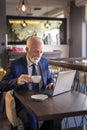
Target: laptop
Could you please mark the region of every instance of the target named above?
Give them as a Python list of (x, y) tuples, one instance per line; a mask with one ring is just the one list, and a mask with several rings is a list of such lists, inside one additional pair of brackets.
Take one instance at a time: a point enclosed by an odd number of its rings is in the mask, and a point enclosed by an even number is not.
[(43, 90), (43, 93), (48, 95), (49, 96), (55, 96), (66, 92), (71, 91), (71, 89), (74, 79), (76, 72), (76, 70), (69, 70), (71, 71), (67, 71), (59, 72), (57, 78), (55, 86), (56, 87), (52, 90), (49, 89)]

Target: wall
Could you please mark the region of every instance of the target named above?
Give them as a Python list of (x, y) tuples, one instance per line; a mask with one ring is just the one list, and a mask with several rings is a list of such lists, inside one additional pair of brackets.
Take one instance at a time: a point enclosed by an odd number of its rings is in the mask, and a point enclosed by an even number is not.
[[(61, 51), (61, 58), (64, 57), (69, 57), (69, 45), (65, 45), (67, 44), (63, 45), (53, 45), (55, 46), (51, 45), (45, 45), (44, 48), (44, 52), (50, 52), (57, 51)], [(22, 48), (25, 53), (25, 45), (23, 45), (19, 46), (21, 45), (17, 46), (19, 45), (14, 46), (8, 45), (5, 47), (12, 49), (12, 47), (14, 47), (18, 48), (19, 51), (19, 48)]]
[(52, 51), (56, 50), (55, 51), (59, 50), (63, 53), (61, 53), (61, 58), (64, 57), (69, 57), (69, 45), (57, 45), (53, 46), (45, 45), (44, 50), (45, 51), (50, 51), (48, 52)]
[(82, 55), (82, 21), (83, 23), (85, 16), (84, 18), (85, 12), (85, 8), (83, 7), (76, 7), (74, 3), (75, 2), (71, 2), (70, 15), (70, 44), (69, 42), (70, 46), (70, 57), (81, 57)]
[(6, 58), (7, 60), (6, 56), (6, 52), (5, 49), (6, 51), (5, 47), (6, 49), (5, 45), (5, 41), (6, 27), (6, 7), (5, 0), (1, 1), (0, 2), (0, 66), (3, 66), (5, 68), (7, 63)]

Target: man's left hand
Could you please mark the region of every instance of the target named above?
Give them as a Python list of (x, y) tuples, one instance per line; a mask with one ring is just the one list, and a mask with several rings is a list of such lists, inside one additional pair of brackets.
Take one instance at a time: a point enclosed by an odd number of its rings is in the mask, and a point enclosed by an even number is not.
[(49, 83), (46, 87), (46, 89), (54, 89), (55, 85), (54, 83)]

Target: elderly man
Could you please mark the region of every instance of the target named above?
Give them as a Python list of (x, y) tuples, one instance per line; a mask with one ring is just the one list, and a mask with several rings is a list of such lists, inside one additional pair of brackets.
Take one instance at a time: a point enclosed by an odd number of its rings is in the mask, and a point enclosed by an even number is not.
[[(0, 91), (17, 90), (29, 90), (44, 89), (48, 88), (50, 89), (54, 88), (54, 82), (49, 70), (48, 66), (48, 62), (47, 62), (46, 58), (42, 57), (44, 45), (43, 41), (40, 38), (36, 37), (31, 37), (27, 40), (26, 45), (26, 55), (23, 57), (17, 59), (10, 63), (7, 69), (7, 73), (6, 74), (0, 83)], [(20, 117), (24, 124), (24, 129), (27, 130), (37, 130), (38, 128), (38, 122), (34, 115), (30, 111), (26, 109), (24, 105), (15, 97), (16, 105), (17, 116), (18, 115)], [(33, 68), (33, 64), (35, 65), (37, 74), (41, 75), (41, 80), (38, 86), (33, 85), (32, 74)], [(50, 130), (53, 126), (53, 121), (51, 120), (52, 121), (48, 120), (50, 121), (44, 121), (40, 129), (42, 130), (45, 129)]]

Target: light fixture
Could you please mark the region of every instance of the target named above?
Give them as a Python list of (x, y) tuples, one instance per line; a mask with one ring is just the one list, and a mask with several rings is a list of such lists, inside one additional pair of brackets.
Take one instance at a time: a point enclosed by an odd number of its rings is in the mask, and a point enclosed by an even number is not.
[(59, 29), (62, 23), (62, 21), (58, 21), (58, 24), (57, 26)]
[(22, 24), (23, 27), (26, 27), (27, 25), (26, 21), (24, 20)]
[[(51, 24), (48, 19), (44, 24), (44, 26), (48, 29), (50, 29), (51, 25)], [(47, 19), (48, 17), (48, 0), (47, 1)]]
[(51, 23), (47, 20), (44, 24), (45, 28), (50, 29)]
[(30, 13), (31, 11), (31, 9), (29, 5), (28, 0), (20, 0), (18, 6), (16, 8), (17, 14), (20, 15), (26, 15)]
[(21, 8), (21, 9), (24, 13), (26, 11), (26, 7), (24, 1), (25, 0), (23, 0)]

